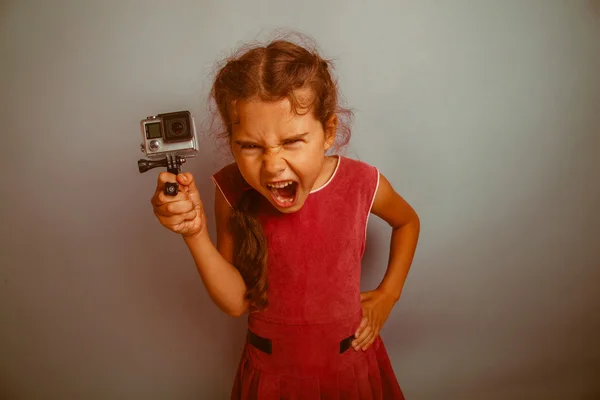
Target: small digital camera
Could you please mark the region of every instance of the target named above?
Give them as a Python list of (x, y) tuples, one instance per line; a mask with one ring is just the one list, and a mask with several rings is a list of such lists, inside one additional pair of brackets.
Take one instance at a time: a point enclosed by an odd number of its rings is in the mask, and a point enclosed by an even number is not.
[[(188, 110), (160, 114), (141, 120), (141, 130), (142, 136), (141, 151), (146, 154), (147, 158), (138, 160), (138, 167), (140, 174), (156, 167), (166, 167), (167, 171), (176, 175), (181, 172), (181, 165), (189, 158), (194, 157), (198, 150), (197, 137), (194, 119)], [(173, 196), (178, 193), (178, 184), (174, 182), (166, 182), (164, 193)]]
[(178, 111), (151, 116), (141, 121), (142, 140), (141, 149), (149, 159), (155, 160), (165, 158), (166, 154), (171, 154), (186, 157), (194, 157), (197, 151), (197, 138), (194, 119), (189, 111)]

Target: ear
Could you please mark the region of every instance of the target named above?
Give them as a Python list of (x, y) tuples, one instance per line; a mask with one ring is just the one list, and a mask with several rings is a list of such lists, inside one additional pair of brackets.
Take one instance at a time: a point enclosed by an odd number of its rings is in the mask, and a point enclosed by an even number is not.
[(326, 151), (332, 146), (335, 141), (337, 129), (338, 121), (337, 115), (334, 112), (325, 124), (324, 129), (325, 138), (324, 149)]

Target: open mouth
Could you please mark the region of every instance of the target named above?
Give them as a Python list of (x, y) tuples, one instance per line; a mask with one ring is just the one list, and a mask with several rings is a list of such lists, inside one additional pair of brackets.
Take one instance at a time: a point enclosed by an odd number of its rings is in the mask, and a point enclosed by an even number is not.
[(284, 181), (265, 185), (270, 191), (275, 202), (281, 207), (287, 207), (292, 206), (295, 202), (297, 197), (297, 193), (298, 183), (293, 181)]

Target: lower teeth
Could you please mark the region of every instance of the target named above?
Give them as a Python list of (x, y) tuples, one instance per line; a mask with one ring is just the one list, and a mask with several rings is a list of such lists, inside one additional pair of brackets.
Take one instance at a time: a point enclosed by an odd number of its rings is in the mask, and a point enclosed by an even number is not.
[(293, 200), (293, 198), (283, 198), (277, 195), (274, 196), (278, 199), (276, 200), (278, 200), (282, 202), (292, 202)]
[(291, 194), (291, 196), (283, 196), (283, 192), (281, 194), (278, 188), (272, 188), (270, 189), (272, 194), (278, 202), (284, 203), (284, 204), (293, 202), (296, 196), (296, 191), (294, 187), (294, 190), (281, 190), (287, 194)]

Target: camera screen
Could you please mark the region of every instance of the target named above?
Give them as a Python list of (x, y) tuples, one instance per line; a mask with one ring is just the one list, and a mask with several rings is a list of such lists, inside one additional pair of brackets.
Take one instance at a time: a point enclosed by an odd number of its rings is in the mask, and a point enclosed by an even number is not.
[(146, 127), (147, 138), (150, 139), (154, 139), (161, 138), (160, 123), (154, 123), (150, 124), (147, 124)]

